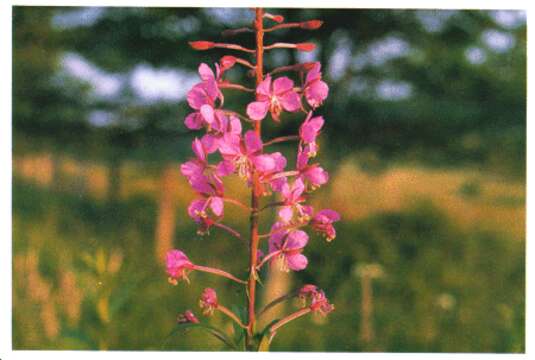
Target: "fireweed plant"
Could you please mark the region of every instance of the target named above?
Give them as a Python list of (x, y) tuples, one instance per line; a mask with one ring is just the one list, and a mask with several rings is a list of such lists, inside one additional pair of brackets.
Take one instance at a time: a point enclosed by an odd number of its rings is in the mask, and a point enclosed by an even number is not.
[[(270, 14), (257, 7), (252, 26), (224, 31), (225, 36), (248, 32), (255, 34), (257, 48), (251, 49), (235, 44), (200, 41), (189, 42), (194, 50), (222, 48), (249, 54), (254, 57), (254, 63), (232, 55), (223, 56), (215, 66), (215, 70), (203, 62), (198, 69), (201, 81), (192, 87), (187, 96), (187, 102), (194, 111), (185, 117), (185, 125), (192, 130), (203, 130), (205, 134), (194, 139), (192, 145), (194, 157), (180, 166), (180, 170), (198, 196), (188, 206), (188, 214), (198, 225), (199, 235), (208, 234), (212, 227), (216, 227), (240, 239), (245, 240), (241, 233), (223, 223), (225, 204), (242, 207), (248, 214), (250, 223), (248, 244), (249, 262), (247, 279), (241, 279), (223, 270), (199, 265), (190, 260), (182, 250), (172, 249), (167, 254), (167, 271), (170, 283), (176, 285), (179, 280), (189, 281), (188, 276), (191, 271), (202, 271), (223, 277), (244, 287), (248, 313), (242, 314), (234, 312), (219, 302), (216, 291), (210, 287), (203, 290), (199, 302), (203, 315), (210, 316), (217, 312), (223, 313), (235, 322), (236, 335), (234, 340), (222, 331), (201, 323), (190, 309), (179, 315), (177, 327), (200, 327), (215, 336), (232, 349), (267, 351), (276, 333), (286, 324), (309, 313), (317, 313), (324, 316), (335, 309), (323, 291), (314, 285), (308, 284), (298, 290), (274, 300), (258, 311), (255, 304), (257, 284), (260, 280), (259, 271), (263, 266), (279, 266), (281, 271), (301, 271), (307, 267), (308, 261), (303, 253), (309, 240), (306, 229), (311, 229), (323, 235), (330, 243), (336, 234), (333, 223), (341, 219), (335, 210), (325, 209), (317, 211), (305, 203), (309, 194), (328, 181), (328, 173), (317, 163), (312, 161), (318, 151), (316, 140), (324, 124), (324, 118), (314, 113), (328, 96), (329, 86), (323, 81), (320, 62), (311, 62), (279, 67), (265, 74), (263, 64), (264, 51), (287, 48), (311, 52), (316, 46), (311, 43), (282, 43), (264, 44), (264, 34), (280, 29), (299, 28), (309, 30), (319, 29), (323, 21), (285, 22), (283, 16)], [(269, 118), (277, 123), (281, 122), (285, 112), (302, 113), (303, 120), (298, 135), (278, 137), (264, 142), (261, 136), (262, 122)], [(273, 320), (261, 332), (256, 328), (257, 318), (265, 314), (267, 309), (294, 297), (302, 299), (300, 309), (280, 319)], [(251, 190), (251, 204), (247, 205), (225, 195), (223, 178), (236, 174)], [(223, 88), (247, 92), (254, 96), (243, 114), (224, 109)], [(225, 73), (235, 65), (245, 66), (256, 80), (256, 89), (224, 80)], [(271, 145), (288, 141), (297, 141), (296, 169), (286, 170), (287, 160), (280, 152), (266, 151)], [(269, 208), (276, 208), (276, 220), (266, 234), (259, 234), (259, 215)], [(285, 72), (294, 73), (301, 81), (298, 87), (288, 76), (276, 76)], [(270, 202), (265, 198), (277, 193), (280, 201)], [(268, 241), (264, 251), (259, 249), (263, 239)], [(264, 20), (272, 23), (271, 27), (264, 28)], [(217, 156), (217, 162), (209, 162), (209, 158)]]

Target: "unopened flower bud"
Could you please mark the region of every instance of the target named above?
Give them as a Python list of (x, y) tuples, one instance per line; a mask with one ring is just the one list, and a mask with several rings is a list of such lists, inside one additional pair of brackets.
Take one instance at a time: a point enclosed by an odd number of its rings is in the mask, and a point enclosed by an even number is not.
[(281, 15), (274, 15), (269, 13), (265, 13), (264, 16), (264, 17), (269, 19), (273, 21), (278, 23), (282, 23), (284, 21), (284, 17)]
[(235, 64), (237, 60), (236, 57), (228, 55), (226, 56), (225, 56), (220, 59), (221, 68), (224, 72), (225, 71), (233, 67)]
[(317, 20), (310, 20), (308, 21), (307, 21), (300, 23), (300, 27), (303, 29), (311, 30), (315, 30), (321, 27), (323, 23), (323, 21)]
[(203, 315), (208, 316), (212, 315), (214, 311), (217, 307), (218, 306), (217, 295), (214, 289), (210, 288), (206, 288), (203, 292), (199, 301), (200, 306), (203, 311)]
[(177, 318), (177, 323), (181, 324), (188, 323), (199, 323), (199, 321), (192, 311), (190, 310), (186, 310), (183, 314), (179, 314)]
[(312, 43), (298, 43), (297, 45), (296, 43), (296, 48), (298, 51), (309, 52), (313, 51), (316, 47), (316, 45)]
[(207, 50), (213, 48), (214, 48), (215, 44), (214, 42), (208, 41), (192, 41), (188, 43), (193, 49), (198, 50)]

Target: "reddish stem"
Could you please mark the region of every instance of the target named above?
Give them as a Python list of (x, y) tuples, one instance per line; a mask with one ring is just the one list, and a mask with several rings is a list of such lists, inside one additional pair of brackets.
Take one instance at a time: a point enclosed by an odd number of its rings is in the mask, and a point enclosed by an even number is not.
[(242, 323), (236, 314), (231, 311), (231, 310), (220, 304), (218, 304), (217, 309), (229, 317), (239, 325), (239, 326), (243, 328), (247, 328), (247, 326)]
[(221, 223), (219, 223), (215, 222), (214, 224), (213, 222), (213, 226), (220, 228), (226, 231), (235, 237), (241, 240), (244, 240), (241, 235), (240, 233), (228, 226)]
[(194, 264), (191, 270), (195, 270), (205, 272), (224, 277), (239, 283), (242, 284), (247, 284), (247, 282), (236, 277), (229, 273), (222, 270), (203, 266)]
[(271, 333), (275, 333), (279, 328), (292, 321), (311, 312), (312, 310), (308, 307), (301, 309), (297, 311), (278, 321), (278, 322), (271, 326), (270, 331)]
[[(256, 316), (255, 311), (256, 281), (257, 277), (256, 270), (258, 247), (259, 242), (258, 231), (258, 207), (260, 190), (260, 186), (258, 173), (253, 173), (253, 182), (251, 198), (251, 206), (252, 210), (250, 216), (250, 265), (248, 285), (248, 319), (246, 339), (247, 348), (251, 350), (253, 345), (253, 337), (255, 328)], [(264, 35), (263, 20), (263, 16), (264, 12), (262, 8), (255, 8), (255, 23), (254, 23), (256, 35), (256, 66), (255, 73), (257, 87), (263, 80), (263, 55), (264, 51), (263, 40)], [(254, 131), (259, 137), (261, 134), (261, 122), (254, 122)]]
[(264, 146), (266, 146), (282, 142), (289, 141), (299, 140), (301, 138), (297, 135), (288, 135), (290, 136), (285, 136), (277, 137), (271, 140), (264, 143)]

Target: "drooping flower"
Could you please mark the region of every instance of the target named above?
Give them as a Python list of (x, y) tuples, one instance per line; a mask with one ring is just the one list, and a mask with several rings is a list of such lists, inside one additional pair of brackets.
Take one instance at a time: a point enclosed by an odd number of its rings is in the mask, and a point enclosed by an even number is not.
[(272, 82), (271, 76), (268, 75), (257, 87), (256, 92), (257, 97), (256, 101), (249, 104), (246, 111), (248, 116), (253, 120), (258, 121), (264, 119), (268, 111), (270, 112), (273, 119), (278, 122), (280, 121), (280, 115), (283, 110), (290, 112), (298, 111), (301, 107), (300, 95), (294, 90), (294, 82), (287, 77), (278, 78)]
[(218, 303), (216, 291), (214, 289), (210, 288), (205, 288), (201, 296), (199, 301), (199, 305), (202, 309), (203, 315), (207, 316), (211, 316), (216, 308), (218, 307)]
[(321, 105), (328, 95), (329, 89), (328, 85), (323, 81), (321, 79), (322, 76), (321, 71), (321, 64), (317, 61), (312, 68), (308, 71), (303, 89), (305, 97), (307, 101), (312, 108), (316, 108)]
[(330, 304), (323, 290), (319, 289), (316, 285), (307, 284), (300, 289), (298, 296), (303, 301), (303, 306), (308, 306), (313, 312), (317, 312), (324, 316), (330, 312), (334, 310), (334, 305)]
[(319, 134), (322, 127), (323, 127), (324, 121), (323, 117), (321, 116), (312, 117), (312, 112), (309, 112), (307, 117), (300, 127), (299, 134), (302, 142), (307, 145), (306, 148), (307, 152), (306, 153), (308, 157), (315, 157), (317, 153), (318, 149), (316, 139)]
[(299, 172), (299, 178), (310, 185), (313, 190), (328, 182), (329, 174), (318, 164), (308, 164), (309, 158), (310, 160), (308, 145), (299, 148), (297, 158), (297, 169)]
[(303, 302), (303, 306), (306, 306), (306, 301), (311, 298), (312, 298), (313, 294), (314, 294), (318, 291), (318, 287), (315, 285), (309, 284), (305, 284), (299, 291), (298, 295), (299, 299)]
[(311, 219), (310, 224), (314, 230), (320, 233), (325, 237), (328, 242), (332, 241), (336, 236), (336, 231), (333, 225), (333, 223), (340, 220), (340, 215), (336, 211), (329, 209), (324, 209), (317, 212)]
[(181, 324), (190, 323), (199, 323), (199, 321), (192, 311), (191, 310), (187, 310), (183, 313), (178, 315), (177, 318), (177, 323)]
[[(218, 98), (220, 103), (223, 103), (224, 99), (223, 95), (218, 86), (216, 76), (210, 68), (206, 64), (202, 63), (199, 67), (199, 72), (202, 82), (195, 85), (192, 88), (187, 94), (187, 101), (190, 107), (196, 111), (185, 117), (185, 126), (193, 130), (197, 130), (206, 125), (210, 128), (212, 119), (209, 114), (213, 114)], [(219, 77), (219, 66), (217, 72)]]
[[(307, 258), (301, 253), (308, 241), (308, 236), (303, 230), (275, 231), (272, 227), (272, 234), (269, 241), (269, 250), (270, 254), (277, 253), (276, 259), (277, 258), (281, 259), (281, 270), (288, 272), (289, 270), (300, 271), (307, 267), (308, 262)], [(275, 229), (282, 225), (277, 223), (273, 225)]]
[(324, 316), (325, 316), (329, 313), (334, 310), (334, 305), (330, 303), (325, 294), (323, 290), (318, 290), (312, 297), (310, 308), (313, 312), (316, 312)]
[(189, 282), (187, 275), (193, 268), (193, 263), (189, 259), (183, 252), (179, 250), (174, 249), (167, 252), (166, 261), (166, 269), (169, 276), (168, 280), (172, 285), (177, 285), (178, 281), (183, 279)]
[(301, 178), (297, 178), (291, 186), (288, 182), (282, 185), (281, 189), (282, 201), (285, 204), (278, 210), (278, 215), (282, 222), (288, 223), (294, 218), (294, 214), (297, 214), (298, 220), (302, 222), (307, 215), (303, 208), (301, 204), (305, 199), (303, 195), (304, 189), (305, 191), (305, 186)]

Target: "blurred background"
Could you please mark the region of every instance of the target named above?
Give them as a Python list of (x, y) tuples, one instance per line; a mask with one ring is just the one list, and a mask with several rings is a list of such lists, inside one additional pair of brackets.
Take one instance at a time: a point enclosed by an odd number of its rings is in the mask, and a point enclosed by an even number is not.
[[(291, 21), (318, 18), (326, 22), (319, 31), (279, 31), (267, 35), (267, 42), (312, 40), (319, 46), (313, 53), (299, 54), (283, 50), (267, 53), (266, 68), (302, 61), (320, 60), (331, 92), (320, 112), (326, 119), (319, 158), (332, 180), (313, 195), (313, 204), (338, 210), (342, 215), (337, 238), (330, 244), (314, 234), (305, 251), (311, 266), (299, 273), (265, 272), (259, 296), (261, 304), (309, 282), (323, 287), (337, 309), (326, 318), (310, 316), (291, 323), (274, 340), (272, 350), (319, 351), (460, 352), (524, 352), (525, 240), (526, 14), (521, 11), (269, 9)], [(190, 143), (196, 134), (184, 128), (183, 119), (190, 110), (184, 100), (188, 88), (199, 80), (195, 70), (201, 60), (212, 65), (224, 51), (193, 52), (186, 41), (221, 39), (221, 30), (250, 24), (254, 16), (248, 9), (13, 7), (13, 347), (21, 349), (221, 350), (220, 343), (194, 330), (170, 336), (178, 314), (189, 308), (198, 313), (198, 297), (205, 286), (215, 287), (223, 304), (245, 306), (240, 288), (199, 272), (191, 275), (192, 284), (168, 285), (162, 259), (169, 247), (182, 248), (195, 262), (225, 269), (240, 276), (246, 272), (246, 249), (217, 229), (208, 237), (199, 237), (185, 210), (193, 195), (179, 171), (179, 164), (191, 156)], [(295, 132), (299, 119), (288, 115), (280, 125), (265, 125), (265, 138)], [(228, 206), (225, 221), (237, 228), (246, 228), (241, 210)], [(227, 90), (225, 103), (237, 110), (251, 98)], [(226, 185), (235, 196), (246, 200), (248, 193), (237, 180)], [(209, 321), (231, 334), (232, 325), (218, 314)], [(290, 303), (274, 308), (270, 316), (282, 316), (297, 307)], [(228, 73), (233, 80), (254, 84), (239, 68)], [(231, 40), (252, 46), (251, 34)], [(262, 226), (267, 229), (272, 213)]]

